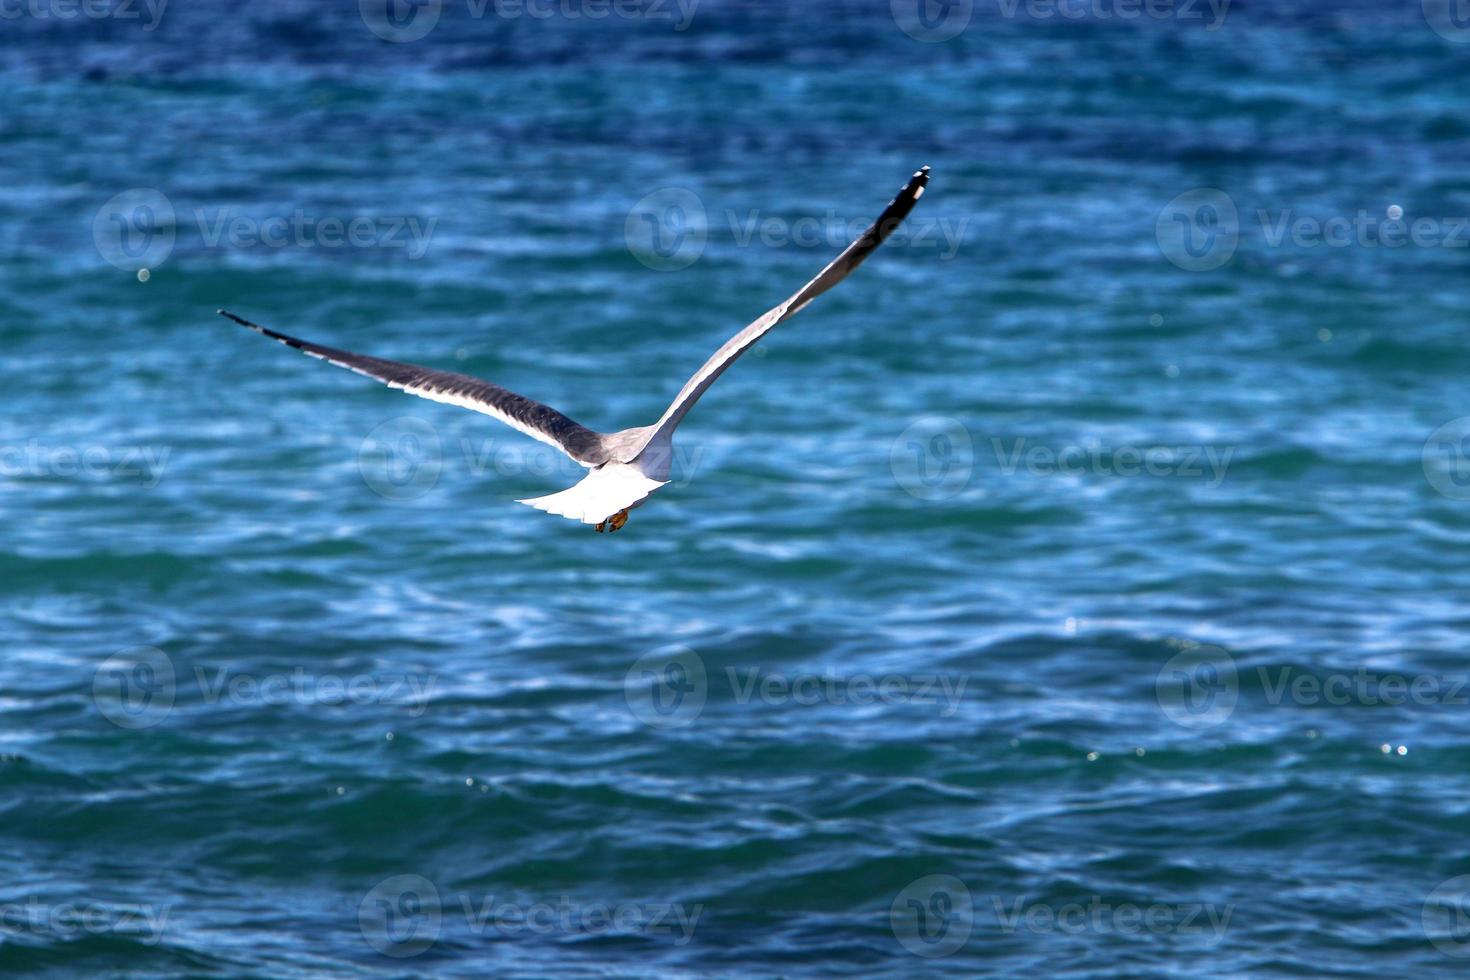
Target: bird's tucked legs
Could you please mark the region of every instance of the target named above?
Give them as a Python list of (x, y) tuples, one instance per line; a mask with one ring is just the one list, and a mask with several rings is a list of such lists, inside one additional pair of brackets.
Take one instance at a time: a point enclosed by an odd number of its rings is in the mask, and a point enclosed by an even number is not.
[(610, 532), (614, 532), (621, 529), (627, 522), (629, 518), (629, 510), (625, 509), (611, 517), (606, 519), (595, 526), (599, 533)]

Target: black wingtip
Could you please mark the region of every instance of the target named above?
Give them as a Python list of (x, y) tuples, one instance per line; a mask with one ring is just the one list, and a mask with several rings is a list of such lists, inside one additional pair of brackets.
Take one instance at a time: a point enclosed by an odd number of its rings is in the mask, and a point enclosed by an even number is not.
[(218, 309), (216, 313), (246, 328), (259, 332), (264, 332), (260, 326), (242, 318), (225, 309)]

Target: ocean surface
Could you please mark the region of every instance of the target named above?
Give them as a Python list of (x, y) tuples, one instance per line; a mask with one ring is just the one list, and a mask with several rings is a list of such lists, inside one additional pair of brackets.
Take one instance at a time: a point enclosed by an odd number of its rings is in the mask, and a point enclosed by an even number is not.
[[(1470, 573), (1470, 103), (1470, 23), (1444, 3), (1186, 2), (737, 3), (449, 0), (391, 12), (373, 2), (24, 2), (0, 17), (0, 625), (0, 974), (68, 976), (1131, 977), (1460, 977), (1470, 961)], [(718, 344), (816, 273), (926, 163), (934, 179), (905, 228), (848, 281), (774, 332), (709, 391), (678, 432), (675, 480), (611, 536), (514, 503), (572, 485), (581, 469), (487, 417), (415, 399), (274, 345), (215, 316), (218, 307), (324, 344), (484, 376), (604, 431), (649, 423)]]

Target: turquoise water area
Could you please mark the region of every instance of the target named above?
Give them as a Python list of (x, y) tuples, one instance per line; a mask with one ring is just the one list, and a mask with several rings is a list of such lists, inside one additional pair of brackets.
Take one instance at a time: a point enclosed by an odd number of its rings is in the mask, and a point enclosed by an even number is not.
[[(520, 13), (458, 0), (375, 20), (373, 5), (215, 1), (65, 18), (58, 2), (28, 4), (0, 27), (0, 508), (0, 624), (0, 972), (65, 976), (1456, 976), (1465, 966), (1470, 782), (1465, 549), (1470, 537), (1467, 41), (1450, 9), (1414, 3), (1174, 5), (1130, 19), (1126, 4), (733, 4), (635, 6), (597, 20), (576, 4)], [(722, 340), (813, 275), (922, 163), (935, 178), (901, 236), (727, 372), (680, 428), (676, 479), (611, 537), (513, 503), (571, 485), (581, 469), (486, 417), (408, 397), (273, 345), (214, 316), (219, 307), (329, 345), (488, 377), (603, 430), (649, 423)]]

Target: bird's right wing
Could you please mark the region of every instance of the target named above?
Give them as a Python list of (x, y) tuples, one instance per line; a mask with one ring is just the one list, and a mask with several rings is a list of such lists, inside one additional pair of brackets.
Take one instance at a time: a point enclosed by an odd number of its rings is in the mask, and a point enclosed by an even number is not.
[(597, 466), (608, 459), (601, 434), (586, 428), (554, 409), (489, 382), (471, 376), (361, 355), (304, 341), (252, 323), (221, 309), (220, 314), (239, 324), (309, 355), (382, 382), (393, 388), (431, 400), (465, 408), (488, 415), (531, 437), (559, 449), (584, 466)]
[(743, 329), (723, 345), (687, 382), (656, 425), (649, 429), (649, 443), (660, 435), (668, 436), (705, 391), (737, 358), (777, 325), (798, 312), (813, 300), (842, 281), (882, 244), (907, 216), (922, 195), (929, 180), (930, 167), (924, 165), (908, 182), (867, 230), (799, 291)]

